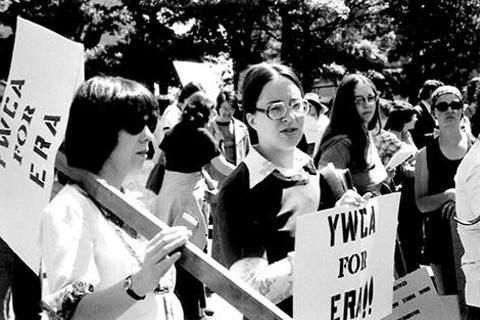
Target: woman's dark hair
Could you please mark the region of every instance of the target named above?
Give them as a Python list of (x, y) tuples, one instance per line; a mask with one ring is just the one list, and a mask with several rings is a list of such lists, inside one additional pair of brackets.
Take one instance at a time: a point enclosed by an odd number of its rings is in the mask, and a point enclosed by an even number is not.
[[(256, 112), (258, 98), (266, 84), (279, 77), (284, 77), (292, 81), (300, 90), (303, 98), (304, 94), (302, 84), (291, 68), (280, 64), (263, 62), (249, 67), (244, 78), (241, 91), (242, 93), (242, 106), (244, 111), (244, 115), (248, 113), (252, 114)], [(256, 143), (258, 141), (256, 131), (248, 126), (252, 143)], [(247, 121), (244, 122), (248, 125)]]
[(204, 91), (204, 90), (201, 84), (196, 82), (188, 82), (181, 90), (178, 98), (178, 102), (182, 103), (186, 100), (192, 95), (197, 92)]
[[(371, 87), (377, 97), (379, 96), (375, 86), (371, 80), (360, 74), (350, 74), (343, 78), (336, 92), (331, 113), (330, 123), (326, 130), (325, 134), (322, 140), (322, 145), (331, 138), (338, 135), (347, 135), (352, 142), (351, 159), (360, 169), (364, 169), (368, 167), (366, 160), (367, 156), (367, 152), (370, 142), (368, 132), (363, 125), (355, 104), (355, 98), (354, 91), (357, 85), (361, 83), (365, 84)], [(378, 109), (378, 99), (377, 102), (374, 115), (366, 129), (371, 130), (378, 126), (380, 128)], [(320, 153), (315, 159), (319, 160)]]
[(91, 172), (97, 174), (117, 144), (119, 130), (123, 129), (132, 134), (138, 134), (147, 124), (145, 118), (156, 120), (158, 116), (158, 110), (157, 101), (151, 92), (145, 87), (137, 82), (119, 77), (101, 77), (97, 76), (90, 79), (82, 84), (74, 96), (70, 109), (70, 113), (65, 136), (65, 152), (68, 164)]
[(428, 100), (431, 96), (432, 93), (439, 87), (445, 84), (439, 80), (435, 80), (431, 79), (425, 81), (420, 91), (419, 95), (419, 99), (422, 100)]
[(417, 112), (411, 104), (407, 102), (403, 101), (394, 101), (393, 104), (391, 111), (390, 109), (390, 114), (385, 126), (385, 130), (403, 131), (405, 124), (411, 121), (413, 117)]
[(188, 98), (185, 102), (185, 106), (183, 110), (182, 118), (181, 122), (192, 127), (197, 128), (203, 127), (204, 125), (208, 123), (211, 111), (214, 105), (212, 101), (202, 92), (196, 92)]
[(476, 103), (476, 110), (470, 120), (471, 122), (471, 129), (472, 133), (476, 138), (480, 133), (480, 77), (475, 77), (469, 81), (467, 88), (467, 97), (468, 103)]
[(216, 101), (216, 108), (217, 112), (219, 112), (221, 105), (226, 102), (227, 103), (236, 111), (238, 109), (237, 100), (236, 96), (234, 91), (229, 89), (222, 89), (218, 95)]
[(469, 104), (474, 102), (478, 103), (478, 97), (477, 99), (478, 93), (478, 89), (480, 85), (480, 77), (475, 77), (471, 79), (468, 82), (466, 89), (466, 102)]

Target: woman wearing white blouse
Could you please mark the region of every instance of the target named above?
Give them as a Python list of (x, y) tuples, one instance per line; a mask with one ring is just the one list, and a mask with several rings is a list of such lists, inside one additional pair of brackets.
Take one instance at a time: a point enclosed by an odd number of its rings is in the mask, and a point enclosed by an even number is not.
[[(173, 292), (174, 284), (174, 270), (171, 266), (179, 259), (180, 253), (169, 254), (186, 243), (189, 233), (185, 228), (173, 228), (161, 232), (151, 240), (147, 241), (82, 190), (78, 185), (72, 183), (65, 186), (46, 208), (43, 215), (41, 235), (42, 258), (47, 280), (42, 299), (45, 310), (50, 319), (148, 319), (156, 320), (171, 319), (183, 319), (182, 307)], [(136, 82), (116, 77), (95, 77), (84, 83), (77, 92), (71, 107), (65, 140), (65, 151), (68, 164), (96, 174), (110, 185), (123, 191), (122, 182), (131, 171), (141, 167), (147, 155), (148, 148), (157, 120), (155, 99), (148, 90)]]

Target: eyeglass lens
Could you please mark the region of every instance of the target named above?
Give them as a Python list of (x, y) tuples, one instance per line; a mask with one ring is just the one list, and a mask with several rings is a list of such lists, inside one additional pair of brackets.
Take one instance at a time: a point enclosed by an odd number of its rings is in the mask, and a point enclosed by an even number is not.
[(366, 104), (367, 102), (369, 103), (373, 103), (377, 101), (377, 96), (375, 95), (370, 96), (366, 97), (362, 96), (356, 96), (354, 100), (354, 103), (357, 105)]
[[(277, 102), (270, 105), (267, 110), (267, 114), (270, 118), (275, 120), (279, 119), (283, 117), (287, 114), (288, 108), (283, 102)], [(297, 100), (290, 105), (292, 112), (297, 115), (303, 115), (307, 114), (309, 109), (309, 105), (307, 101), (303, 100)]]

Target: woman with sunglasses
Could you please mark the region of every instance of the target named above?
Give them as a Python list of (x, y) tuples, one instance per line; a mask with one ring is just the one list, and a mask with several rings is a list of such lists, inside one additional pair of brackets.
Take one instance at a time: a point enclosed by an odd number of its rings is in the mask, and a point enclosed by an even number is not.
[[(246, 158), (226, 180), (219, 194), (217, 212), (214, 223), (213, 241), (218, 243), (219, 255), (221, 262), (286, 312), (292, 315), (292, 277), (294, 249), (295, 223), (297, 216), (320, 210), (320, 178), (309, 156), (296, 148), (302, 137), (305, 117), (309, 111), (308, 102), (304, 100), (302, 87), (299, 80), (292, 70), (282, 65), (261, 63), (248, 68), (242, 87), (242, 100), (246, 121), (251, 131), (251, 138), (254, 144)], [(364, 200), (350, 189), (338, 203), (360, 203)]]
[(459, 90), (452, 86), (441, 86), (432, 93), (432, 109), (439, 126), (438, 137), (421, 149), (417, 156), (415, 167), (415, 197), (418, 208), (428, 219), (426, 226), (426, 235), (425, 254), (431, 265), (437, 290), (440, 295), (457, 294), (457, 287), (455, 269), (460, 267), (454, 265), (454, 258), (450, 220), (455, 213), (455, 190), (454, 177), (458, 166), (472, 144), (473, 140), (466, 132), (461, 129), (461, 124), (463, 116), (463, 107), (462, 96)]
[[(48, 284), (43, 286), (43, 305), (49, 319), (149, 319), (153, 320), (168, 319), (183, 319), (183, 312), (179, 301), (173, 292), (175, 281), (173, 264), (178, 260), (180, 253), (171, 253), (186, 243), (189, 233), (185, 227), (178, 227), (162, 231), (151, 240), (147, 241), (86, 193), (80, 186), (72, 182), (64, 186), (44, 211), (41, 233), (41, 241), (43, 268)], [(156, 99), (148, 90), (137, 82), (117, 77), (94, 77), (82, 84), (72, 101), (65, 139), (65, 154), (69, 165), (91, 172), (122, 192), (127, 192), (121, 187), (125, 177), (133, 170), (141, 168), (147, 156), (148, 146), (157, 121)]]
[(379, 195), (382, 185), (388, 177), (387, 172), (381, 161), (369, 131), (379, 127), (379, 113), (378, 109), (379, 97), (375, 86), (369, 78), (359, 74), (352, 74), (344, 77), (339, 85), (334, 99), (330, 123), (322, 140), (316, 159), (320, 167), (331, 162), (338, 169), (349, 169), (352, 176), (353, 185), (361, 195), (368, 194)]

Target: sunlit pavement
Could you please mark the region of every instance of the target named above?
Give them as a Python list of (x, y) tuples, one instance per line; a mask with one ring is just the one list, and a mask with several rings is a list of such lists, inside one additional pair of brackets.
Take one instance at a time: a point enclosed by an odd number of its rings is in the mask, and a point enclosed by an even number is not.
[(206, 319), (214, 320), (242, 320), (243, 318), (242, 314), (219, 296), (216, 294), (212, 294), (207, 300), (207, 307), (214, 311), (214, 315)]

